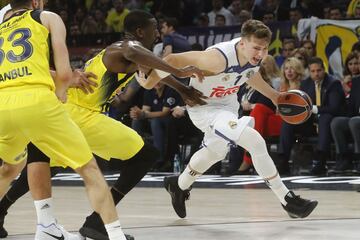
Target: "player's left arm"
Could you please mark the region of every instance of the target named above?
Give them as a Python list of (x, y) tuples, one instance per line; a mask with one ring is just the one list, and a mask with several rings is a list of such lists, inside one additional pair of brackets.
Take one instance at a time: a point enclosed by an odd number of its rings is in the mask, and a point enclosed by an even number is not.
[(267, 83), (266, 83), (259, 72), (256, 72), (247, 82), (247, 84), (262, 94), (266, 97), (270, 99), (276, 106), (277, 104), (277, 100), (280, 94), (279, 92), (274, 89)]

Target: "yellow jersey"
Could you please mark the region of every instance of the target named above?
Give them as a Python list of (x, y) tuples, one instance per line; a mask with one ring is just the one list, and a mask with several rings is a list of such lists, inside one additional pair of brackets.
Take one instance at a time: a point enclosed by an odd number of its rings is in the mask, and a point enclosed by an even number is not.
[(52, 90), (56, 89), (49, 70), (49, 32), (46, 27), (41, 24), (40, 17), (41, 10), (24, 10), (23, 12), (19, 12), (1, 24), (0, 25), (0, 89), (11, 87), (15, 87), (37, 85), (44, 85)]
[(93, 80), (98, 84), (93, 93), (87, 94), (83, 93), (81, 89), (69, 89), (68, 94), (68, 102), (94, 111), (101, 112), (106, 112), (110, 102), (118, 91), (125, 87), (128, 82), (134, 77), (134, 73), (115, 73), (108, 71), (103, 62), (103, 58), (105, 51), (105, 49), (98, 54), (93, 58), (86, 62), (84, 70), (86, 72), (91, 72), (95, 74), (98, 78)]

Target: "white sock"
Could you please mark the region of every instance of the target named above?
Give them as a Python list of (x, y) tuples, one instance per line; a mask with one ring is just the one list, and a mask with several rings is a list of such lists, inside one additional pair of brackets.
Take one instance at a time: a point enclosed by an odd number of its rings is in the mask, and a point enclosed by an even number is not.
[(218, 156), (207, 148), (203, 147), (196, 152), (194, 154), (191, 158), (188, 165), (187, 166), (183, 172), (179, 177), (178, 182), (180, 189), (185, 190), (189, 188), (196, 180), (199, 177), (208, 169), (214, 164), (219, 161), (223, 159), (222, 156)]
[(109, 240), (126, 240), (126, 238), (124, 234), (120, 225), (120, 221), (119, 220), (115, 220), (117, 221), (107, 224), (105, 224), (105, 227), (109, 237)]
[(43, 224), (41, 225), (47, 226), (56, 221), (54, 216), (53, 213), (53, 207), (52, 198), (46, 198), (48, 199), (38, 200), (34, 201), (35, 206), (37, 215), (37, 220), (38, 224)]
[(256, 170), (260, 177), (262, 177), (278, 198), (282, 204), (286, 205), (285, 196), (289, 191), (282, 181), (274, 164), (272, 160), (267, 151), (265, 140), (262, 137), (257, 131), (247, 126), (242, 133), (237, 143), (245, 149), (251, 154), (252, 158), (253, 164)]

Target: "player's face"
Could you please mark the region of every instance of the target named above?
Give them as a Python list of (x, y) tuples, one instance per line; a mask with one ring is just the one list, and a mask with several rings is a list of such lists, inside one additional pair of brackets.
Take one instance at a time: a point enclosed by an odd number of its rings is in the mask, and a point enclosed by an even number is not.
[(33, 0), (33, 3), (34, 9), (43, 10), (45, 5), (47, 2), (47, 0)]
[(243, 53), (247, 59), (247, 60), (251, 65), (255, 65), (259, 64), (262, 59), (268, 54), (268, 50), (269, 42), (265, 39), (260, 39), (252, 36), (249, 38), (245, 38), (241, 39), (241, 43)]
[(148, 20), (151, 22), (143, 29), (144, 33), (144, 36), (142, 40), (141, 41), (144, 46), (149, 49), (152, 50), (157, 38), (159, 37), (159, 33), (156, 19), (155, 18)]

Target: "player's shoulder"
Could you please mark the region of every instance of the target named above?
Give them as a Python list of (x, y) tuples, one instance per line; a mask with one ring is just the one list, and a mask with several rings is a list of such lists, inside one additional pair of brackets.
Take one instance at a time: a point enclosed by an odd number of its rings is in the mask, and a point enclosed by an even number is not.
[(233, 46), (234, 46), (239, 42), (241, 38), (239, 38), (241, 37), (237, 38), (227, 41), (221, 42), (207, 48), (208, 49), (218, 48), (221, 49), (225, 49), (227, 48), (234, 49)]

